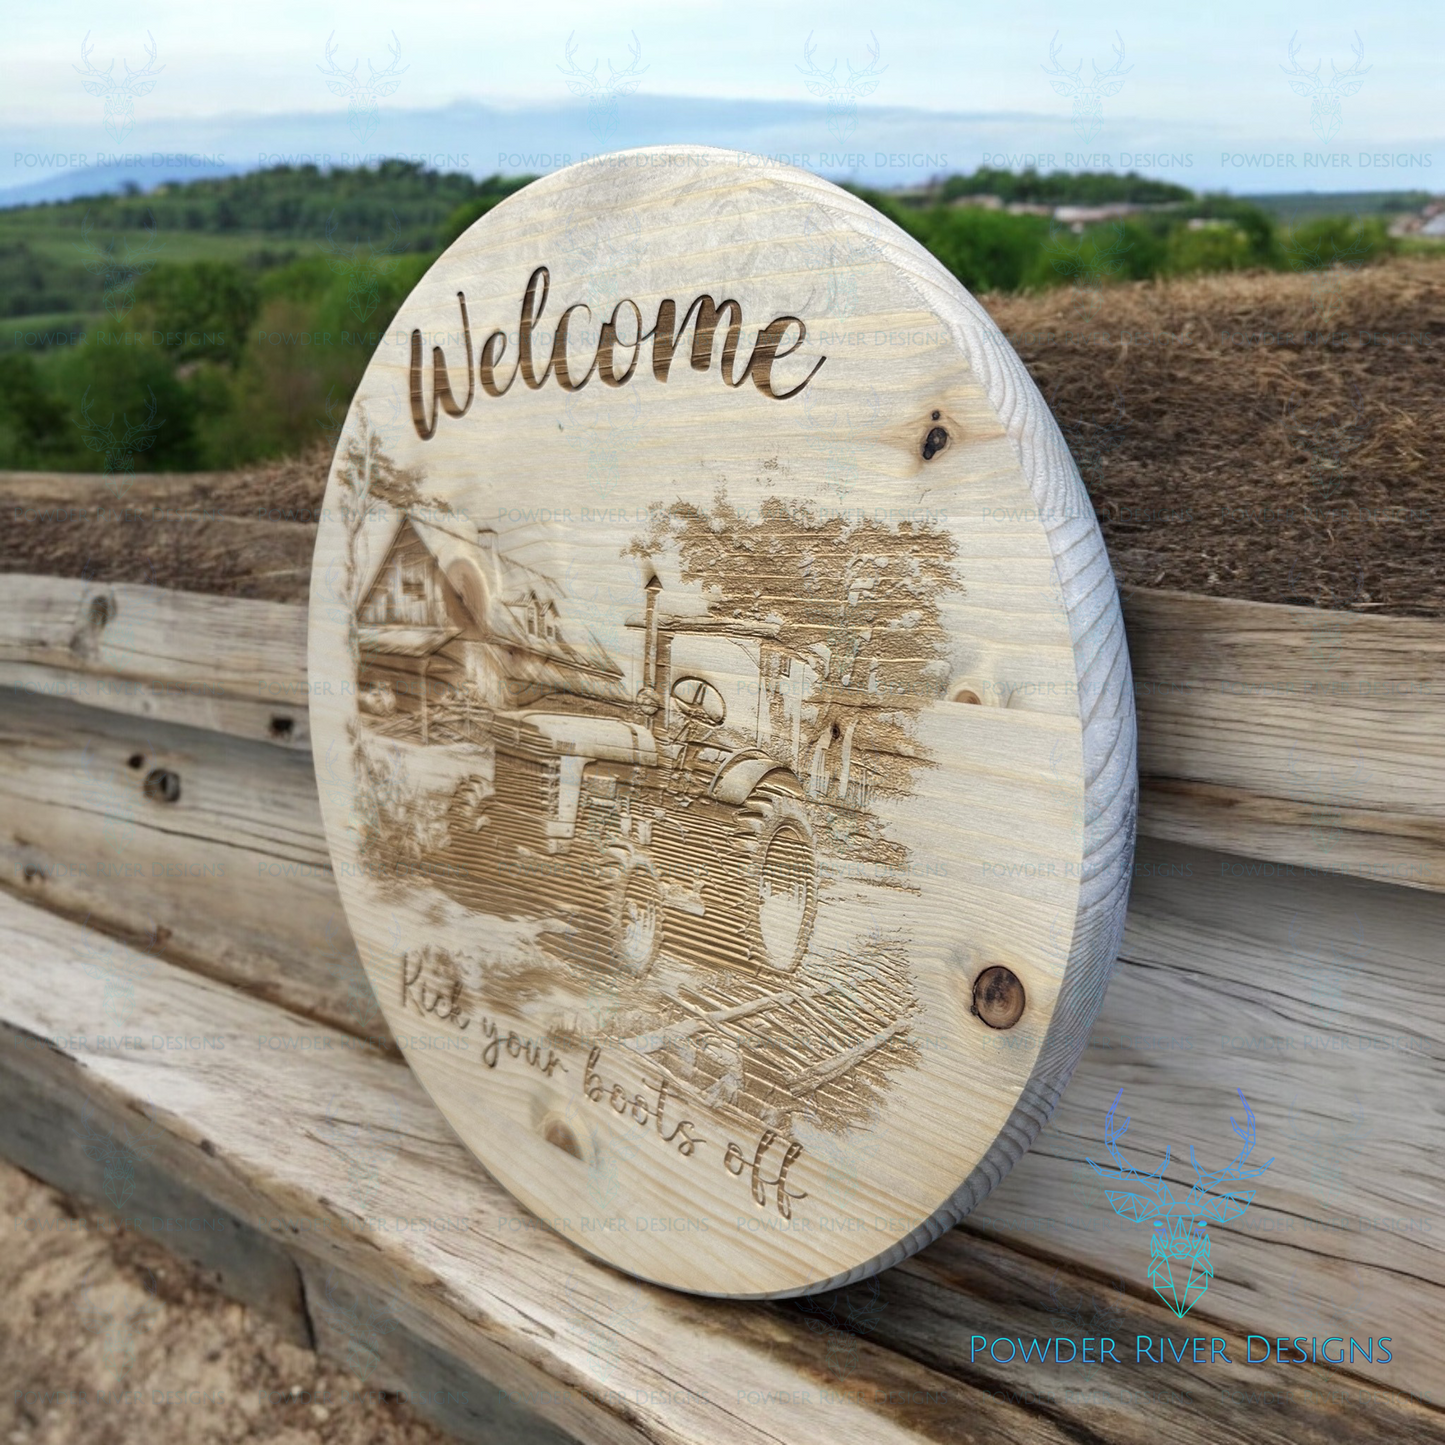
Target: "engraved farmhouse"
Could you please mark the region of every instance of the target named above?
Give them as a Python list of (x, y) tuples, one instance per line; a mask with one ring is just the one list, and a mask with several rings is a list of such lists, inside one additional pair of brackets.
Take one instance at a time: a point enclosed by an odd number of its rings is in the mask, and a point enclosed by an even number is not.
[(366, 712), (416, 714), (425, 741), (436, 704), (463, 699), (484, 709), (497, 710), (556, 705), (564, 698), (602, 703), (607, 712), (629, 700), (621, 668), (590, 630), (584, 642), (567, 639), (558, 607), (559, 589), (547, 576), (501, 554), (491, 528), (472, 529), (461, 517), (441, 523), (422, 522), (409, 515), (402, 518), (358, 610), (359, 640), (359, 689)]

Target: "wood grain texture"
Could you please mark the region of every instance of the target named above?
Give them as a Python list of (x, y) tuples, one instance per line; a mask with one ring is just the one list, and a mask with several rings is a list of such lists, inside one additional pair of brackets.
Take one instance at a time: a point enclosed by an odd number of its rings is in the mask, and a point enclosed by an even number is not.
[[(568, 1237), (641, 1277), (732, 1298), (803, 1293), (858, 1280), (918, 1249), (974, 1206), (1018, 1158), (1056, 1103), (1099, 1006), (1122, 926), (1137, 799), (1132, 691), (1114, 580), (1078, 473), (1037, 389), (997, 328), (936, 260), (866, 204), (810, 174), (734, 152), (665, 148), (615, 156), (549, 176), (490, 212), (451, 247), (407, 300), (359, 387), (333, 464), (311, 586), (309, 648), (323, 813), (352, 933), (394, 1031), (425, 1029), (437, 1045), (409, 1059), (457, 1132), (522, 1200), (544, 1215), (587, 1219), (599, 1201), (687, 1213), (706, 1237), (640, 1239), (564, 1224)], [(976, 978), (999, 965), (1012, 970), (1028, 1003), (1003, 1057), (973, 1003)], [(481, 1041), (494, 1028), (526, 1066), (502, 1067)]]
[(125, 584), (98, 584), (72, 579), (10, 574), (0, 577), (0, 685), (22, 687), (86, 704), (297, 748), (309, 743), (303, 608), (295, 606)]
[(1086, 1160), (1108, 1162), (1102, 1134), (1107, 1111), (1122, 1086), (1120, 1113), (1132, 1119), (1124, 1150), (1137, 1167), (1153, 1169), (1172, 1146), (1174, 1160), (1165, 1177), (1188, 1184), (1190, 1146), (1210, 1168), (1239, 1150), (1229, 1126), (1242, 1089), (1258, 1121), (1257, 1162), (1273, 1158), (1246, 1213), (1211, 1228), (1216, 1275), (1194, 1312), (1264, 1335), (1394, 1334), (1403, 1346), (1394, 1383), (1441, 1404), (1445, 1393), (1432, 1363), (1445, 1348), (1445, 1239), (1437, 1203), (1445, 1194), (1445, 1145), (1434, 1122), (1445, 1099), (1445, 1010), (1439, 990), (1439, 940), (1445, 936), (1445, 900), (1436, 895), (1150, 840), (1139, 848), (1124, 944), (1109, 998), (1065, 1100), (1034, 1152), (970, 1220), (970, 1227), (1040, 1253), (1131, 1280), (1142, 1278), (1149, 1258), (1149, 1226), (1117, 1216)]
[(308, 1257), (299, 1262), (306, 1281), (308, 1316), (319, 1352), (339, 1360), (367, 1383), (402, 1398), (464, 1445), (568, 1445), (578, 1437), (560, 1430), (450, 1353), (431, 1344), (413, 1322), (415, 1312), (379, 1306), (372, 1281)]
[[(1439, 1340), (1440, 1232), (1430, 1199), (1445, 1191), (1445, 1161), (1429, 1129), (1407, 1135), (1383, 1120), (1419, 1117), (1404, 1100), (1439, 1100), (1442, 1022), (1435, 1004), (1439, 937), (1445, 936), (1445, 901), (1432, 894), (1346, 880), (1293, 867), (1149, 841), (1140, 848), (1124, 945), (1111, 994), (1070, 1092), (1075, 1096), (997, 1199), (979, 1212), (972, 1226), (1077, 1267), (1139, 1279), (1147, 1256), (1146, 1232), (1115, 1217), (1084, 1160), (1102, 1157), (1102, 1118), (1120, 1083), (1127, 1084), (1145, 1160), (1196, 1142), (1205, 1158), (1224, 1157), (1233, 1087), (1243, 1087), (1260, 1122), (1261, 1150), (1279, 1159), (1258, 1202), (1216, 1245), (1221, 1264), (1206, 1311), (1246, 1329), (1293, 1330), (1295, 1321), (1398, 1319), (1405, 1278), (1410, 1327), (1427, 1340)], [(50, 866), (59, 888), (34, 878), (27, 886), (42, 902), (82, 910), (116, 928), (174, 927), (193, 948), (215, 946), (215, 930), (234, 929), (242, 939), (264, 928), (270, 941), (263, 951), (226, 944), (204, 968), (290, 1006), (367, 1034), (381, 1028), (379, 1014), (360, 1021), (353, 1009), (374, 1003), (354, 953), (338, 946), (319, 949), (306, 929), (317, 908), (270, 873), (263, 893), (235, 896), (211, 878), (181, 873), (163, 893), (147, 893), (90, 851), (94, 811), (43, 834), (46, 821), (75, 787), (75, 761), (96, 736), (32, 700), (26, 776), (34, 797), (6, 791), (6, 810), (33, 836), (24, 867)], [(182, 837), (148, 826), (123, 757), (133, 741), (116, 738), (115, 798), (97, 794), (122, 829), (108, 843), (110, 858), (195, 859), (195, 838), (227, 837), (262, 861), (279, 859), (285, 830), (275, 818), (243, 840), (222, 797), (276, 798), (305, 785), (285, 771), (296, 762), (274, 749), (224, 742), (200, 771), (205, 780), (255, 754), (221, 791), (202, 786), (182, 794), (194, 809)], [(1409, 1389), (1428, 1390), (1417, 1359), (1405, 1358), (1397, 1371)], [(313, 812), (306, 853), (319, 855), (324, 843)], [(324, 914), (344, 939), (338, 902)], [(98, 958), (116, 945), (97, 939)]]
[[(1441, 794), (1430, 778), (1430, 744), (1415, 790), (1375, 788), (1382, 779), (1397, 777), (1406, 764), (1391, 752), (1391, 736), (1439, 735), (1437, 682), (1445, 625), (1123, 588), (1122, 600), (1148, 772), (1141, 780), (1140, 831), (1150, 836), (1332, 872), (1429, 889), (1445, 887), (1441, 861)], [(304, 660), (305, 611), (300, 605), (225, 601), (183, 592), (163, 592), (163, 604), (136, 587), (141, 605), (126, 607), (132, 640), (121, 656), (107, 659), (69, 645), (88, 598), (116, 590), (66, 579), (0, 575), (0, 683), (104, 708), (303, 749), (310, 743)], [(256, 673), (257, 700), (231, 694), (246, 681), (262, 634), (277, 639), (268, 660), (272, 673)], [(1357, 704), (1374, 696), (1382, 709), (1334, 704), (1342, 679), (1333, 662), (1349, 650)], [(1184, 640), (1195, 634), (1229, 636), (1236, 676), (1213, 645), (1199, 650)], [(1320, 784), (1330, 777), (1349, 788), (1349, 801), (1320, 799)], [(34, 617), (52, 618), (48, 641), (35, 641)], [(192, 637), (195, 648), (177, 660), (173, 638)], [(1346, 762), (1375, 754), (1379, 763)]]
[[(153, 964), (168, 956), (366, 1036), (385, 1039), (387, 1030), (363, 976), (337, 895), (321, 824), (308, 753), (0, 687), (0, 881), (54, 908), (90, 919), (100, 927), (143, 940)], [(157, 780), (172, 778), (179, 795), (167, 802)]]
[[(79, 1077), (96, 1103), (143, 1114), (159, 1125), (152, 1155), (222, 1206), (304, 1254), (366, 1281), (370, 1309), (415, 1321), (429, 1340), (565, 1431), (600, 1441), (814, 1439), (820, 1429), (839, 1442), (896, 1442), (918, 1437), (907, 1416), (873, 1403), (891, 1390), (903, 1397), (943, 1383), (909, 1360), (874, 1351), (855, 1389), (830, 1391), (823, 1376), (801, 1385), (782, 1345), (818, 1356), (806, 1324), (678, 1297), (599, 1266), (515, 1205), (462, 1148), (405, 1066), (364, 1049), (336, 1045), (338, 1035), (203, 979), (166, 967), (147, 979), (119, 1014), (90, 963), (87, 931), (6, 899), (0, 913), (16, 967), (3, 982), (5, 1033), (30, 1036), (32, 1067)], [(106, 1043), (120, 1033), (148, 1039), (157, 1029), (174, 1038), (220, 1034), (223, 1049), (125, 1049)], [(984, 1420), (1024, 1417), (971, 1390)]]
[(1424, 888), (1445, 888), (1445, 624), (1126, 589), (1124, 603), (1137, 677), (1143, 814), (1155, 835)]
[[(153, 974), (119, 1014), (89, 960), (88, 931), (12, 900), (0, 901), (0, 920), (15, 966), (0, 977), (0, 1064), (24, 1070), (30, 1089), (85, 1101), (93, 1127), (147, 1127), (147, 1159), (290, 1252), (307, 1278), (321, 1342), (384, 1382), (412, 1348), (443, 1352), (479, 1398), (496, 1387), (584, 1441), (876, 1441), (1153, 1442), (1166, 1433), (1183, 1445), (1221, 1441), (1430, 1441), (1445, 1438), (1441, 1415), (1407, 1397), (1431, 1362), (1422, 1351), (1415, 1380), (1306, 1366), (1131, 1365), (1135, 1334), (1182, 1341), (1191, 1333), (1222, 1336), (1231, 1360), (1244, 1354), (1238, 1330), (1206, 1320), (1183, 1326), (1153, 1300), (958, 1230), (887, 1275), (830, 1295), (783, 1303), (704, 1302), (628, 1279), (596, 1263), (513, 1205), (452, 1137), (405, 1066), (364, 1049), (325, 1046), (338, 1035), (174, 968)], [(973, 1337), (1114, 1335), (1122, 1366), (1001, 1365), (969, 1349)], [(178, 1040), (206, 1030), (226, 1046), (198, 1051), (148, 1046), (156, 1030)], [(279, 1053), (268, 1041), (285, 1037), (297, 1045)], [(1034, 1149), (1014, 1177), (1041, 1158)]]

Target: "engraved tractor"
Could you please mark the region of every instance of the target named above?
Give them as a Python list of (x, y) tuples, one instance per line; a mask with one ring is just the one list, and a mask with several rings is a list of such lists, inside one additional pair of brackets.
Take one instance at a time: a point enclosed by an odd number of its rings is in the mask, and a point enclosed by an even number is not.
[(449, 841), (466, 871), (487, 885), (488, 907), (506, 906), (508, 894), (533, 909), (540, 894), (550, 905), (583, 917), (609, 965), (636, 976), (646, 974), (663, 948), (693, 964), (792, 972), (807, 952), (817, 910), (817, 863), (803, 786), (794, 770), (758, 745), (758, 738), (725, 726), (728, 710), (719, 686), (700, 675), (673, 675), (673, 640), (682, 634), (709, 634), (735, 642), (769, 637), (769, 624), (663, 614), (656, 579), (648, 586), (646, 618), (627, 624), (645, 631), (643, 680), (629, 718), (531, 709), (495, 711), (490, 720), (494, 775), (470, 775), (457, 786), (448, 811)]

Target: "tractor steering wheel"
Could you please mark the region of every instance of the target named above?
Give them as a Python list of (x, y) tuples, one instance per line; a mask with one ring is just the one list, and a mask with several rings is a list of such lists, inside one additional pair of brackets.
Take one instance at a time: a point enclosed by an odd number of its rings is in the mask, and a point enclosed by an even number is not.
[(678, 679), (672, 684), (670, 695), (678, 710), (688, 722), (703, 725), (709, 733), (721, 726), (726, 717), (726, 706), (721, 693), (715, 685), (700, 677), (688, 675)]

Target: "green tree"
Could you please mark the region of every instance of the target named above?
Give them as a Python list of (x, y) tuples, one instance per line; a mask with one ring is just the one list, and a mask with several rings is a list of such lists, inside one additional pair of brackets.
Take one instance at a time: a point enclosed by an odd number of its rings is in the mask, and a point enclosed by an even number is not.
[(277, 298), (264, 304), (233, 374), (221, 384), (209, 369), (197, 377), (198, 390), (210, 402), (198, 428), (208, 466), (223, 467), (301, 452), (316, 441), (324, 418), (326, 393), (340, 381), (348, 398), (364, 370), (366, 356), (348, 356), (335, 345), (325, 346), (315, 304)]
[(1260, 207), (1247, 201), (1226, 195), (1208, 194), (1189, 209), (1189, 215), (1199, 218), (1229, 220), (1246, 236), (1250, 248), (1251, 264), (1258, 266), (1276, 266), (1282, 263), (1277, 232), (1273, 219)]
[(28, 355), (0, 355), (0, 467), (24, 469), (63, 465), (76, 449), (65, 433), (67, 419), (65, 409), (47, 388), (36, 360)]
[(125, 439), (128, 430), (135, 433), (130, 466), (134, 466), (143, 452), (151, 470), (190, 470), (200, 465), (194, 396), (178, 378), (165, 355), (148, 346), (132, 344), (104, 344), (92, 341), (72, 351), (52, 356), (51, 392), (65, 412), (78, 441), (71, 454), (79, 470), (111, 471), (128, 469), (122, 461), (128, 449)]
[(1310, 271), (1324, 270), (1336, 265), (1358, 266), (1375, 262), (1399, 250), (1399, 240), (1389, 234), (1385, 221), (1378, 217), (1321, 216), (1287, 229), (1281, 239), (1281, 247), (1287, 268)]
[(1183, 226), (1175, 228), (1168, 237), (1166, 267), (1167, 274), (1176, 275), (1242, 270), (1255, 263), (1249, 239), (1243, 231), (1229, 221), (1210, 221), (1204, 228), (1193, 229)]
[(138, 302), (142, 308), (140, 326), (158, 334), (155, 342), (177, 361), (205, 358), (233, 363), (238, 359), (260, 304), (258, 284), (243, 268), (231, 262), (199, 261), (189, 264), (159, 264), (138, 287)]
[(893, 218), (928, 249), (972, 292), (1020, 289), (1037, 270), (1038, 258), (1050, 234), (1050, 223), (1045, 217), (980, 209), (937, 206), (921, 213), (892, 208)]

